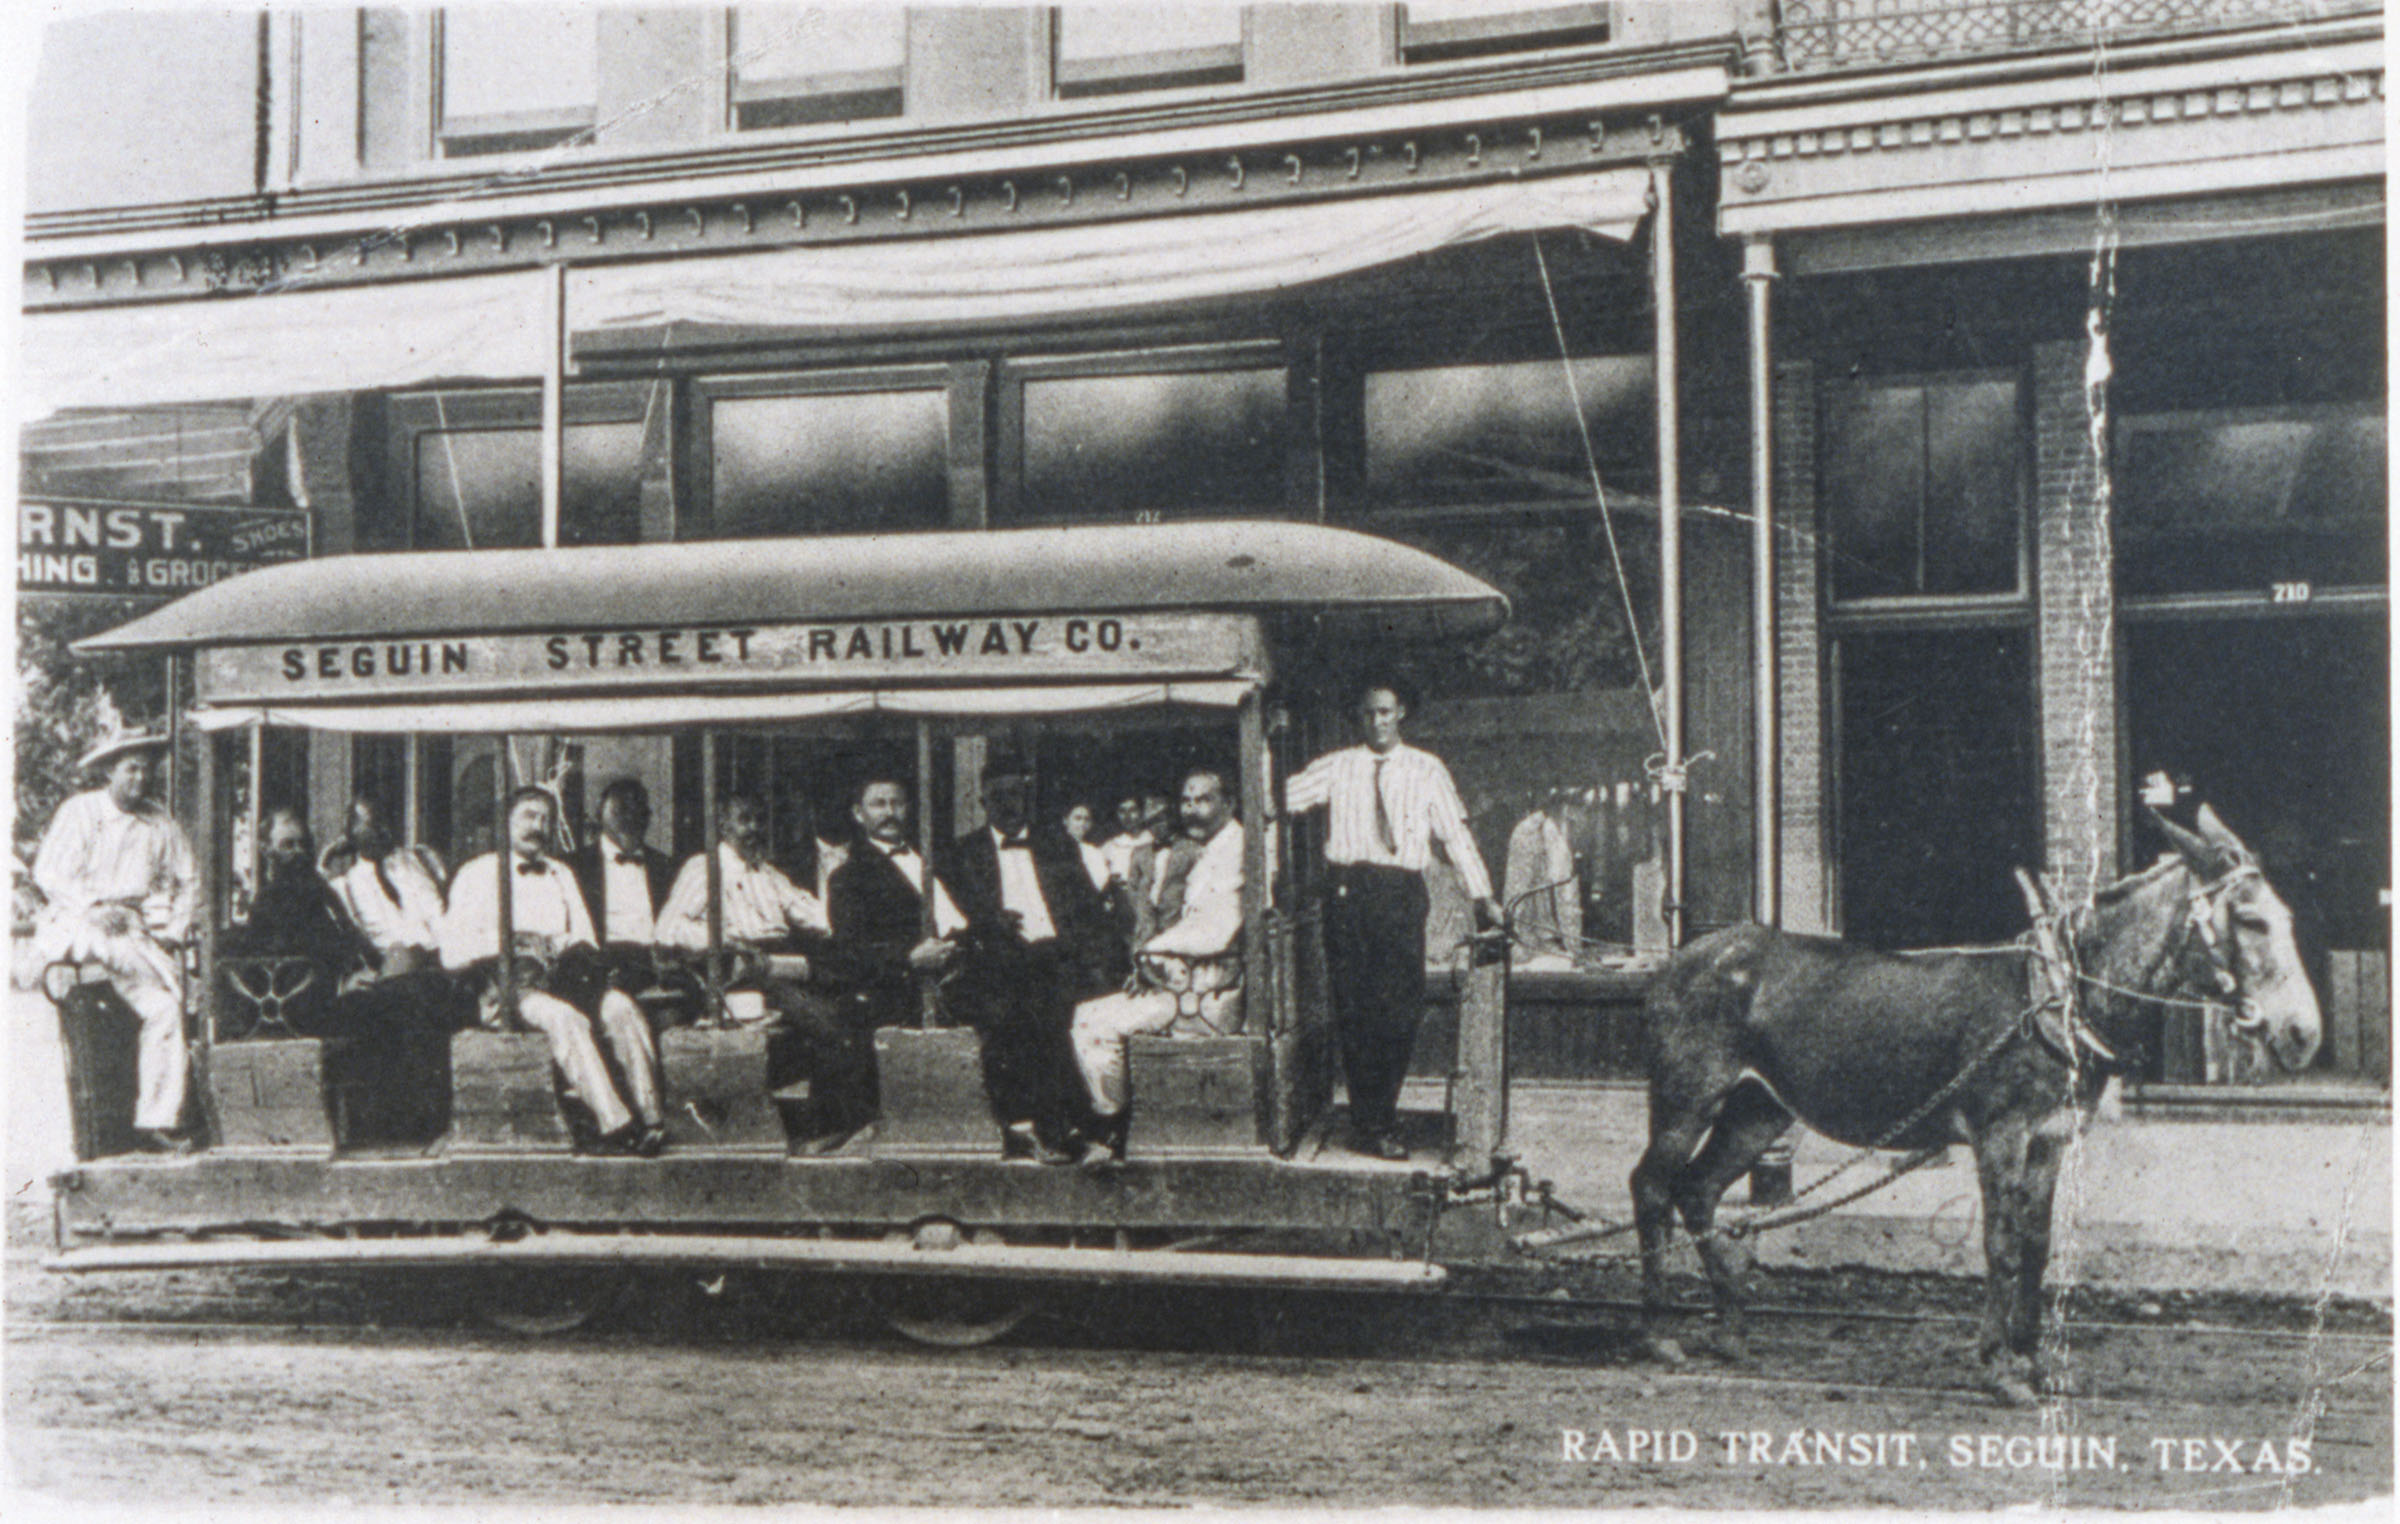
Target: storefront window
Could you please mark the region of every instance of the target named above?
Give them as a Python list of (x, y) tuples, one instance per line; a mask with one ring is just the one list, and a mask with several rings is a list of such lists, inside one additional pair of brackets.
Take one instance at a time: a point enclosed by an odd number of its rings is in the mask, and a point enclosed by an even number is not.
[(1874, 381), (1836, 387), (1826, 398), (1822, 447), (1829, 581), (1836, 602), (1888, 598), (2007, 596), (2022, 590), (2024, 475), (2017, 384), (2008, 378), (1947, 378), (1928, 380)]
[(2359, 406), (2201, 412), (2128, 419), (2119, 429), (2113, 467), (2119, 588), (2130, 596), (2250, 590), (2301, 602), (2319, 588), (2381, 585), (2386, 581), (2388, 423), (2379, 408)]
[(1057, 12), (1055, 83), (1060, 96), (1067, 97), (1239, 82), (1243, 75), (1241, 10), (1232, 6), (1173, 8), (1161, 6), (1062, 6)]
[[(539, 546), (541, 538), (540, 432), (532, 429), (432, 430), (415, 436), (417, 489), (411, 546), (417, 549), (478, 549)], [(640, 474), (644, 429), (638, 422), (568, 426), (564, 435), (560, 543), (576, 545), (636, 543), (640, 538)]]
[(716, 397), (708, 405), (714, 536), (729, 537), (836, 533), (937, 526), (948, 520), (948, 392), (928, 389)]
[(507, 6), (447, 8), (440, 16), (439, 122), (442, 153), (450, 157), (533, 150), (564, 143), (593, 129), (598, 99), (598, 12), (583, 8)]
[(1592, 470), (1597, 465), (1603, 494), (1626, 493), (1654, 499), (1655, 487), (1654, 362), (1647, 356), (1609, 356), (1503, 364), (1454, 366), (1371, 372), (1364, 382), (1364, 486), (1369, 512), (1398, 508), (1574, 501), (1588, 504), (1593, 499)]
[(1017, 517), (1024, 522), (1127, 521), (1145, 519), (1278, 512), (1284, 503), (1287, 376), (1281, 367), (1029, 378), (1022, 383), (1022, 485)]
[(785, 5), (741, 5), (732, 9), (729, 54), (732, 105), (737, 129), (757, 129), (893, 116), (902, 112), (907, 15), (900, 7), (828, 9)]

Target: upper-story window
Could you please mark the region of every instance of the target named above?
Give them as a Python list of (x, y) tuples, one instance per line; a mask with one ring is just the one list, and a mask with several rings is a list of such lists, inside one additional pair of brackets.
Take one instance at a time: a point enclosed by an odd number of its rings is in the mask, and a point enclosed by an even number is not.
[(1609, 4), (1544, 5), (1534, 0), (1413, 0), (1402, 7), (1400, 47), (1404, 62), (1415, 63), (1467, 58), (1491, 53), (1607, 42), (1610, 38)]
[(450, 8), (439, 14), (437, 112), (441, 153), (451, 157), (536, 150), (568, 142), (594, 130), (599, 95), (598, 12), (588, 8), (496, 6)]
[(1965, 374), (1911, 378), (1881, 378), (1831, 387), (1824, 403), (1822, 449), (1828, 583), (1836, 602), (1904, 598), (2009, 598), (2025, 589), (2025, 468), (2018, 386), (2014, 376)]
[(1000, 396), (1002, 474), (995, 517), (1006, 523), (1143, 522), (1186, 517), (1276, 516), (1289, 501), (1291, 424), (1288, 365), (1274, 346), (1228, 346), (1176, 354), (1161, 352), (1018, 361), (1007, 368)]
[(1643, 498), (1655, 503), (1654, 362), (1646, 354), (1376, 370), (1363, 379), (1363, 502), (1369, 514), (1429, 517), (1567, 503), (1590, 509), (1597, 470), (1603, 500), (1616, 505)]
[(791, 5), (760, 4), (735, 6), (730, 17), (729, 84), (734, 125), (740, 129), (786, 127), (899, 115), (902, 111), (907, 15), (897, 6), (832, 9)]
[(1055, 89), (1062, 98), (1240, 82), (1243, 77), (1243, 13), (1232, 6), (1159, 7), (1118, 5), (1061, 6), (1056, 13)]

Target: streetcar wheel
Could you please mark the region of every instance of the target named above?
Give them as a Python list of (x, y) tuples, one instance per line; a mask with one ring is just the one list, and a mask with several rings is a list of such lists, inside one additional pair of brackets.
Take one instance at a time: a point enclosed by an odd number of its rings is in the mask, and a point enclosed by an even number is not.
[(589, 1324), (621, 1296), (631, 1280), (631, 1271), (620, 1267), (583, 1268), (513, 1267), (485, 1272), (477, 1277), (471, 1291), (470, 1308), (480, 1321), (497, 1330), (525, 1337), (548, 1337), (573, 1332)]
[(878, 1289), (878, 1306), (886, 1325), (910, 1340), (931, 1347), (964, 1348), (986, 1345), (1014, 1331), (1042, 1307), (1042, 1298), (1023, 1286), (939, 1277), (914, 1278), (886, 1283)]

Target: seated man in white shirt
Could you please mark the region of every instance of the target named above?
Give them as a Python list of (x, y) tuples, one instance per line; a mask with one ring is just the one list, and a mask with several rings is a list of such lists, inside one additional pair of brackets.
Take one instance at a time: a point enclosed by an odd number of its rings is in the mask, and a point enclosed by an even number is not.
[[(840, 987), (841, 952), (832, 943), (824, 904), (768, 860), (764, 808), (753, 798), (735, 797), (723, 807), (718, 848), (721, 946), (733, 955), (726, 993), (727, 1012), (738, 1022), (773, 1020), (779, 1030), (770, 1047), (770, 1077), (778, 1086), (805, 1074), (812, 1084), (808, 1135), (832, 1147), (872, 1120), (875, 1083), (871, 1032), (828, 987)], [(703, 955), (709, 944), (707, 857), (697, 854), (683, 863), (656, 924), (660, 946)]]
[(1124, 991), (1084, 1002), (1076, 1008), (1070, 1038), (1096, 1114), (1107, 1133), (1088, 1144), (1082, 1163), (1102, 1167), (1123, 1155), (1127, 1101), (1125, 1039), (1133, 1034), (1212, 1035), (1237, 1033), (1242, 1027), (1240, 934), (1243, 918), (1244, 832), (1233, 816), (1222, 775), (1203, 769), (1190, 774), (1183, 787), (1181, 808), (1184, 831), (1202, 847), (1184, 883), (1180, 915), (1135, 950), (1135, 969)]
[(343, 840), (328, 847), (319, 864), (352, 922), (372, 947), (380, 977), (393, 978), (433, 966), (439, 959), (438, 927), (445, 910), (440, 863), (425, 847), (399, 847), (375, 800), (361, 796), (351, 803), (349, 831)]
[[(493, 975), (500, 952), (500, 887), (503, 868), (510, 872), (512, 952), (551, 961), (550, 990), (519, 988), (514, 1019), (544, 1035), (572, 1093), (591, 1110), (605, 1148), (654, 1155), (665, 1145), (654, 1036), (638, 1007), (622, 992), (605, 988), (593, 927), (570, 868), (547, 853), (556, 815), (550, 795), (537, 788), (523, 788), (510, 798), (506, 818), (508, 851), (476, 857), (461, 867), (451, 886), (449, 905), (438, 932), (443, 966), (455, 972), (483, 969), (482, 1018), (487, 1026), (502, 1027), (510, 1016), (500, 1008), (500, 981)], [(619, 1066), (632, 1104), (619, 1095), (594, 1034), (595, 1023)], [(579, 995), (592, 1014), (573, 1003)]]

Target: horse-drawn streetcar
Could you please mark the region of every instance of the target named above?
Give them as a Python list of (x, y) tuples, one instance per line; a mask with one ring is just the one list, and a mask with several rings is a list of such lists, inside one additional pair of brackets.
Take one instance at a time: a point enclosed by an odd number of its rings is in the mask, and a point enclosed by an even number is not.
[[(1308, 854), (1274, 818), (1282, 768), (1323, 727), (1336, 651), (1475, 637), (1506, 619), (1502, 595), (1448, 564), (1389, 542), (1315, 526), (1224, 524), (348, 557), (275, 567), (210, 588), (85, 643), (86, 651), (165, 653), (190, 664), (199, 771), (182, 810), (201, 849), (193, 1060), (199, 1150), (181, 1158), (120, 1151), (125, 1085), (111, 1082), (106, 989), (55, 968), (75, 1077), (80, 1163), (56, 1177), (57, 1269), (84, 1270), (257, 1265), (525, 1268), (724, 1267), (982, 1279), (1015, 1287), (1074, 1280), (1417, 1290), (1439, 1286), (1459, 1233), (1496, 1224), (1491, 1178), (1504, 1153), (1500, 959), (1462, 973), (1464, 1019), (1447, 1115), (1413, 1118), (1412, 1156), (1391, 1161), (1328, 1148), (1335, 1069)], [(810, 1077), (774, 1073), (772, 1024), (744, 1002), (712, 850), (705, 950), (685, 960), (684, 1003), (654, 1034), (666, 1148), (655, 1157), (597, 1150), (555, 1083), (543, 1039), (507, 1017), (546, 969), (496, 958), (486, 1021), (457, 1023), (425, 1129), (377, 1130), (374, 1090), (428, 1082), (415, 1073), (365, 1072), (344, 1040), (279, 1026), (276, 962), (239, 953), (238, 885), (255, 886), (260, 806), (281, 755), (321, 756), (346, 737), (362, 772), (382, 758), (409, 838), (463, 855), (500, 846), (513, 796), (542, 785), (575, 817), (574, 779), (619, 767), (674, 798), (679, 849), (714, 844), (731, 791), (781, 811), (788, 841), (829, 834), (798, 795), (889, 775), (914, 786), (916, 848), (946, 877), (947, 829), (970, 822), (976, 777), (1003, 751), (1035, 774), (1101, 755), (1220, 774), (1243, 836), (1237, 1002), (1211, 1035), (1129, 1039), (1130, 1119), (1118, 1168), (1046, 1168), (1014, 1157), (979, 1083), (980, 1034), (944, 1011), (957, 968), (922, 975), (907, 1017), (875, 1031), (874, 1125), (847, 1140), (804, 1137)], [(1007, 1324), (992, 1317), (900, 1319), (921, 1337), (969, 1337)], [(527, 882), (499, 873), (500, 925)]]

